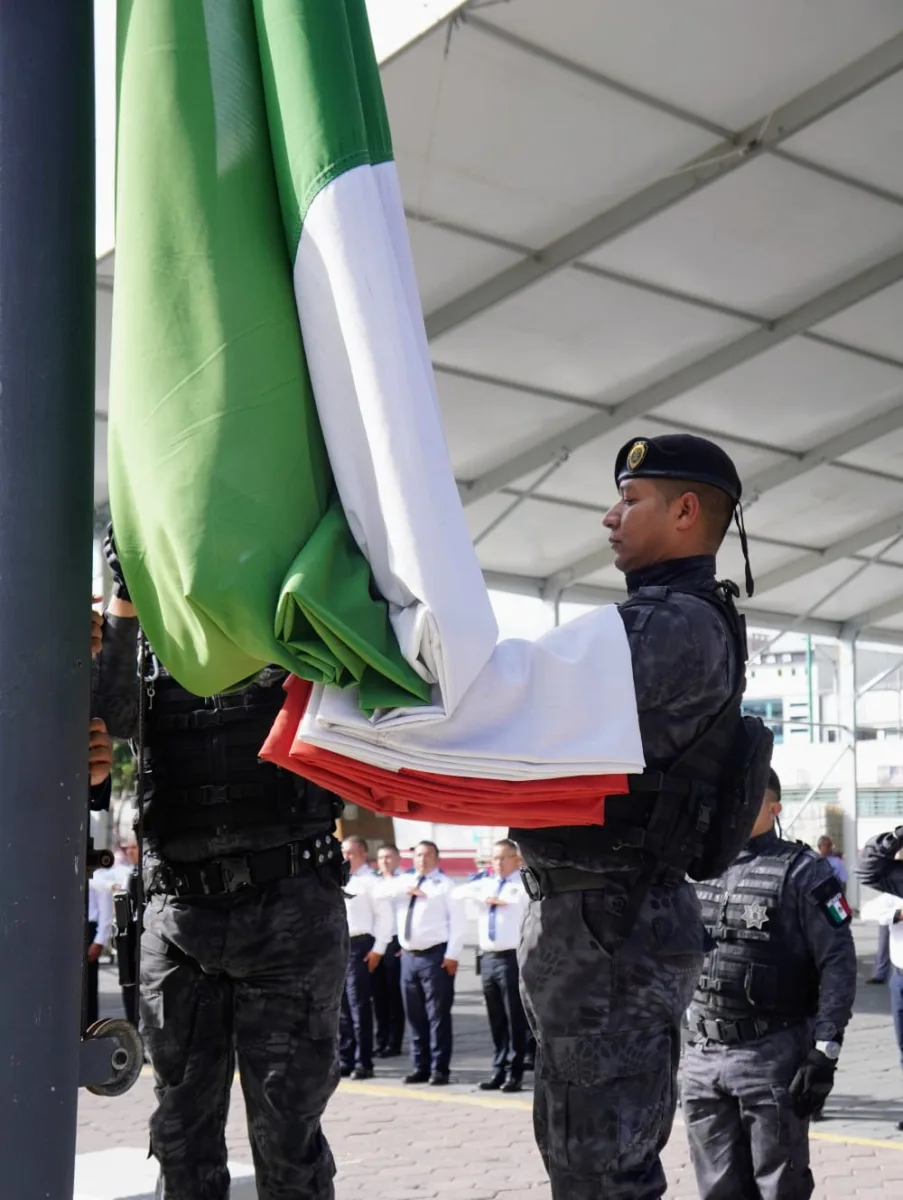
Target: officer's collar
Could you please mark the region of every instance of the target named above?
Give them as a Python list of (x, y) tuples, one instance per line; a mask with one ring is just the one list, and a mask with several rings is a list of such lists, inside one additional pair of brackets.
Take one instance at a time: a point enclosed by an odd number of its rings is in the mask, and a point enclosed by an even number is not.
[(755, 855), (760, 855), (767, 852), (780, 840), (775, 828), (773, 826), (770, 830), (749, 839), (746, 845), (746, 852)]
[(688, 588), (711, 582), (715, 577), (715, 557), (711, 555), (698, 555), (665, 561), (626, 573), (626, 582), (628, 593), (632, 594), (642, 587), (663, 587)]

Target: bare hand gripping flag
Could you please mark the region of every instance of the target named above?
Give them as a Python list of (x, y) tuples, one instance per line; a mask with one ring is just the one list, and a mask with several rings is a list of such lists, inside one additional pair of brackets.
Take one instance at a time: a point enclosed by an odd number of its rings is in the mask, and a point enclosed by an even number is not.
[(318, 685), (292, 708), (298, 729), (280, 732), (277, 760), (300, 773), (353, 771), (365, 763), (371, 807), (391, 806), (392, 777), (407, 772), (468, 779), (469, 796), (499, 804), (500, 781), (560, 779), (555, 796), (591, 796), (596, 814), (604, 780), (643, 767), (626, 636), (616, 613), (598, 617), (542, 646), (501, 643), (462, 511), (442, 429), (385, 111), (363, 0), (119, 0), (120, 85), (116, 274), (110, 428), (111, 501), (123, 569), (151, 643), (174, 676), (202, 695), (237, 685), (271, 661)]

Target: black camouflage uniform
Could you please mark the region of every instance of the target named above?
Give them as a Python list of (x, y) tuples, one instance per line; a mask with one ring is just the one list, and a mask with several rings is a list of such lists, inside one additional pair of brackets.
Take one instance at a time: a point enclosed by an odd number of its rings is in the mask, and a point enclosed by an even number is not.
[[(745, 851), (721, 878), (697, 885), (705, 924), (716, 945), (707, 955), (687, 1020), (696, 1040), (685, 1048), (680, 1074), (682, 1108), (701, 1200), (809, 1200), (814, 1186), (809, 1164), (808, 1117), (823, 1103), (833, 1081), (834, 1063), (815, 1047), (821, 1045), (837, 1056), (856, 993), (856, 957), (847, 905), (829, 863), (806, 846), (780, 839), (773, 829), (750, 840)], [(817, 1093), (805, 1096), (798, 1075), (811, 1056), (815, 1064), (824, 1056)]]
[[(348, 948), (340, 845), (331, 835), (342, 802), (321, 788), (258, 761), (257, 754), (281, 706), (283, 672), (269, 669), (239, 693), (199, 700), (162, 672), (145, 703), (144, 729), (146, 906), (141, 951), (140, 1024), (154, 1071), (158, 1106), (150, 1121), (150, 1147), (161, 1166), (157, 1200), (227, 1200), (230, 1185), (224, 1132), (237, 1055), (260, 1200), (333, 1200), (335, 1164), (319, 1122), (338, 1081), (337, 1035)], [(99, 667), (97, 710), (115, 736), (137, 736), (137, 620), (107, 615)]]
[[(706, 942), (697, 896), (683, 869), (661, 865), (637, 846), (637, 813), (649, 796), (608, 797), (603, 828), (512, 829), (525, 863), (525, 884), (535, 897), (525, 919), (519, 956), (523, 1002), (537, 1042), (534, 1129), (556, 1200), (651, 1200), (664, 1194), (666, 1183), (659, 1156), (669, 1137), (677, 1100), (676, 1076), (680, 1050), (680, 1024), (699, 974)], [(665, 562), (627, 575), (628, 604), (621, 607), (630, 646), (641, 737), (650, 780), (697, 740), (742, 686), (744, 651), (716, 595), (715, 558), (698, 556)], [(670, 477), (712, 483), (739, 500), (740, 483), (729, 457), (705, 439), (671, 434), (642, 443), (630, 442), (619, 453), (615, 473), (618, 484), (626, 477)], [(640, 463), (634, 468), (636, 446), (646, 447)], [(625, 935), (627, 913), (641, 901)]]

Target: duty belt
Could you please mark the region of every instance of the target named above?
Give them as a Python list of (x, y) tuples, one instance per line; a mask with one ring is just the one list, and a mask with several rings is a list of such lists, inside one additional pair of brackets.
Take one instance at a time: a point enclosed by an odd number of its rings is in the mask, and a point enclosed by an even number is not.
[[(521, 874), (524, 888), (531, 900), (541, 900), (549, 896), (562, 893), (597, 890), (603, 890), (611, 885), (611, 875), (604, 870), (596, 871), (572, 867), (540, 868), (522, 867)], [(678, 872), (664, 864), (657, 864), (652, 860), (648, 860), (648, 865), (652, 867), (656, 876), (684, 878), (683, 872)], [(640, 859), (632, 859), (626, 854), (618, 854), (620, 865), (640, 865)], [(618, 915), (623, 897), (613, 896), (608, 910)]]
[(344, 886), (348, 878), (348, 866), (342, 859), (340, 842), (331, 835), (324, 834), (317, 837), (290, 843), (273, 849), (222, 857), (195, 864), (156, 864), (149, 869), (146, 881), (147, 894), (165, 894), (183, 897), (213, 896), (237, 892), (244, 887), (260, 887), (287, 878), (298, 876), (311, 870), (328, 871)]
[(800, 1022), (773, 1018), (750, 1018), (730, 1020), (711, 1018), (700, 1018), (690, 1023), (690, 1028), (710, 1041), (728, 1045), (733, 1045), (756, 1040), (770, 1033), (789, 1028)]

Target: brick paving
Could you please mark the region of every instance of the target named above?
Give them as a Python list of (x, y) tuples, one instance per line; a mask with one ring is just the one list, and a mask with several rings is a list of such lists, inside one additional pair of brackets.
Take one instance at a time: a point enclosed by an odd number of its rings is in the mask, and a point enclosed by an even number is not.
[[(550, 1193), (532, 1137), (529, 1093), (511, 1097), (481, 1094), (476, 1088), (488, 1064), (488, 1034), (478, 982), (465, 962), (459, 975), (455, 1015), (454, 1084), (447, 1089), (405, 1088), (400, 1081), (408, 1060), (398, 1059), (379, 1064), (374, 1082), (344, 1082), (331, 1103), (324, 1123), (338, 1163), (337, 1200), (519, 1200), (548, 1200)], [(817, 1197), (832, 1199), (903, 1197), (903, 1136), (894, 1126), (903, 1116), (903, 1078), (891, 1026), (886, 988), (863, 985), (845, 1047), (837, 1087), (828, 1104), (828, 1119), (813, 1130), (812, 1147)], [(79, 1200), (151, 1200), (154, 1164), (146, 1162), (146, 1123), (152, 1104), (152, 1082), (146, 1074), (128, 1095), (113, 1101), (82, 1094), (79, 1113)], [(237, 1165), (232, 1200), (256, 1200), (241, 1095), (236, 1084), (227, 1134), (231, 1159)], [(679, 1119), (665, 1154), (669, 1200), (690, 1200), (697, 1196), (682, 1126)], [(869, 975), (875, 939), (871, 927), (856, 928), (861, 981)], [(104, 975), (104, 1015), (117, 1012), (115, 986), (109, 974)]]

